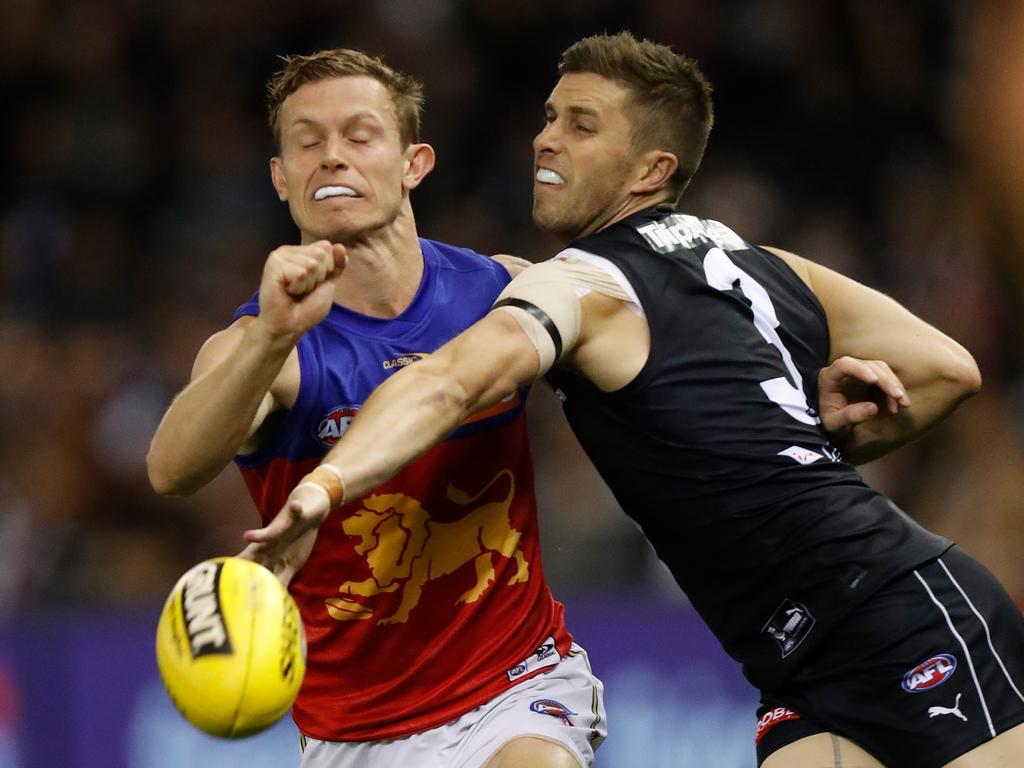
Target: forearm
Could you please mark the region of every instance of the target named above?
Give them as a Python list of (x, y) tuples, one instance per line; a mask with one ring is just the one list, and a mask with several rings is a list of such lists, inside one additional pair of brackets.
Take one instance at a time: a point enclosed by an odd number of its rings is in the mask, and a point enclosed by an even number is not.
[(537, 351), (509, 313), (497, 310), (430, 356), (404, 369), (387, 380), (368, 398), (342, 438), (324, 459), (342, 472), (345, 500), (359, 498), (383, 483), (454, 430), (468, 417), (500, 401), (537, 376), (539, 363)]
[(188, 494), (197, 490), (214, 478), (235, 456), (249, 436), (264, 399), (297, 340), (291, 336), (271, 337), (257, 320), (249, 324), (236, 348), (215, 366), (192, 381), (175, 399), (164, 416), (152, 440), (147, 459), (150, 480), (155, 490), (167, 494)]
[(360, 498), (389, 479), (455, 429), (472, 414), (475, 406), (483, 407), (478, 398), (469, 399), (464, 389), (452, 378), (437, 370), (427, 359), (407, 368), (385, 381), (366, 401), (342, 438), (325, 457), (323, 464), (331, 464), (341, 470), (344, 481), (344, 496), (346, 500)]

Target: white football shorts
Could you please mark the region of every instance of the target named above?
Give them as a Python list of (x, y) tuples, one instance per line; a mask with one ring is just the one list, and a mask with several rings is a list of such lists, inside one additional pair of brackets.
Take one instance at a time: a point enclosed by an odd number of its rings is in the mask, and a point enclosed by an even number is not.
[(392, 768), (399, 766), (422, 768), (480, 768), (505, 744), (516, 737), (529, 736), (549, 740), (564, 746), (576, 757), (581, 768), (591, 768), (595, 751), (607, 734), (602, 682), (592, 672), (585, 651), (573, 642), (568, 653), (548, 672), (525, 680), (462, 716), (439, 727), (400, 738), (368, 742), (330, 742), (306, 737), (300, 768)]

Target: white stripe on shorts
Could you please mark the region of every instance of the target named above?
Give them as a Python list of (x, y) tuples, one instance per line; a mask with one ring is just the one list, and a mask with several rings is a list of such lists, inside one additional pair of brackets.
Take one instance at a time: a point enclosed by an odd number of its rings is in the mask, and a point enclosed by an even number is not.
[[(591, 711), (595, 718), (589, 727), (597, 734), (598, 725), (602, 722), (602, 717), (600, 713), (602, 705), (601, 693), (595, 684), (592, 688)], [(588, 654), (582, 647), (573, 642), (570, 647), (566, 657), (574, 657), (578, 655), (582, 657), (586, 664), (589, 674), (593, 675), (593, 671), (590, 663)]]
[(1017, 687), (1008, 672), (1000, 656), (994, 647), (987, 622), (976, 608), (964, 590), (951, 573), (941, 558), (937, 561), (950, 580), (961, 594), (968, 605), (979, 620), (984, 628), (988, 645), (999, 666), (1011, 687), (1021, 701), (1024, 702), (1024, 696)]
[(993, 738), (997, 735), (994, 728), (984, 695), (974, 667), (972, 656), (964, 640), (956, 630), (946, 609), (936, 597), (928, 585), (916, 569), (913, 573), (924, 587), (932, 601), (939, 609), (943, 615), (953, 635), (959, 642), (964, 652), (982, 707), (990, 733)]

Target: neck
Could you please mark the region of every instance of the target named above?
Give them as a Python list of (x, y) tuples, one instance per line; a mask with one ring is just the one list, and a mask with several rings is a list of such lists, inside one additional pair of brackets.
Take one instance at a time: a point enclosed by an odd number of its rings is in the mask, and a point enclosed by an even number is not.
[(656, 194), (638, 195), (632, 194), (618, 205), (601, 211), (577, 234), (573, 236), (571, 240), (579, 239), (605, 229), (638, 212), (657, 205), (669, 203), (671, 199), (662, 191)]
[(384, 226), (341, 240), (347, 251), (347, 263), (335, 290), (335, 302), (351, 310), (374, 317), (389, 318), (398, 316), (410, 305), (420, 285), (424, 267), (414, 217), (407, 197), (396, 218)]

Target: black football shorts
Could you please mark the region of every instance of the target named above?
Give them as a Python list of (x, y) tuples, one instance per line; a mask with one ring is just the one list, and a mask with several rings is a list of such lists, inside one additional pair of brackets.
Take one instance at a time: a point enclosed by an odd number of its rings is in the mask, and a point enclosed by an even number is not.
[(938, 768), (1024, 720), (1024, 616), (989, 570), (955, 546), (938, 558), (889, 583), (834, 627), (781, 691), (762, 693), (756, 737), (759, 766), (772, 752), (813, 733), (830, 732), (849, 738), (891, 768)]

